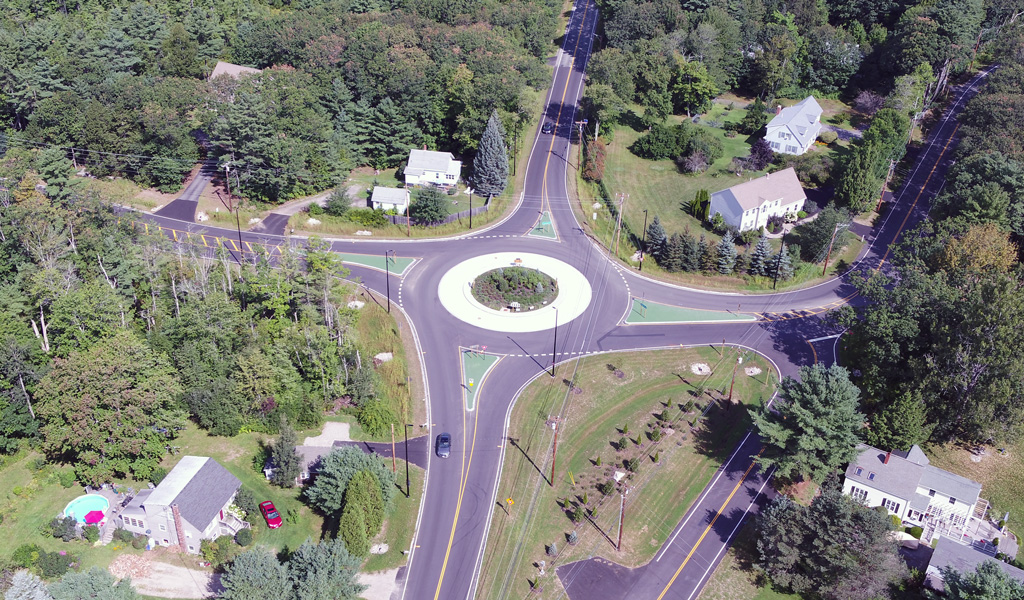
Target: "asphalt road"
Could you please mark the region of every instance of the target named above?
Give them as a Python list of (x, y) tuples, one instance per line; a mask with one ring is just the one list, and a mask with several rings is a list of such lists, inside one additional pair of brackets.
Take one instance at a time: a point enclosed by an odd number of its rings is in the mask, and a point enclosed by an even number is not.
[[(815, 316), (844, 303), (859, 301), (846, 277), (793, 292), (757, 295), (710, 293), (657, 282), (612, 260), (584, 233), (570, 208), (566, 183), (576, 165), (569, 142), (597, 18), (595, 0), (577, 0), (556, 65), (544, 117), (558, 124), (554, 135), (539, 134), (531, 151), (521, 202), (510, 216), (484, 230), (454, 238), (431, 240), (335, 240), (331, 248), (339, 252), (383, 255), (390, 250), (420, 260), (403, 276), (391, 275), (391, 301), (407, 314), (413, 326), (425, 374), (431, 439), (441, 430), (453, 433), (453, 456), (443, 461), (427, 453), (427, 486), (403, 595), (410, 599), (460, 599), (474, 597), (488, 524), (497, 509), (497, 483), (505, 450), (506, 413), (523, 385), (552, 364), (588, 354), (623, 350), (728, 343), (759, 352), (774, 362), (780, 375), (794, 375), (800, 365), (811, 364), (831, 346), (820, 339), (837, 333)], [(438, 283), (443, 274), (463, 259), (499, 251), (518, 251), (542, 254), (568, 262), (585, 275), (593, 290), (592, 302), (580, 316), (559, 326), (553, 352), (553, 331), (507, 334), (471, 326), (445, 311), (438, 298)], [(659, 555), (624, 593), (631, 598), (693, 598), (705, 580), (746, 511), (758, 507), (756, 489), (771, 493), (761, 474), (749, 466), (759, 444), (753, 435), (745, 441)], [(955, 145), (956, 115), (981, 78), (952, 94), (957, 99), (919, 156), (902, 190), (894, 197), (856, 267), (859, 272), (884, 267), (890, 244), (927, 214), (928, 203), (940, 187)], [(221, 244), (247, 260), (255, 257), (256, 244), (278, 253), (305, 240), (244, 231), (242, 249), (237, 246), (235, 230), (203, 227), (159, 214), (148, 218), (179, 243)], [(657, 302), (705, 310), (752, 313), (759, 316), (756, 322), (673, 325), (623, 325), (632, 296), (642, 296)], [(459, 347), (486, 344), (489, 352), (504, 356), (488, 377), (479, 383), (476, 410), (464, 409)], [(615, 577), (594, 566), (575, 570), (566, 565), (558, 573), (569, 581), (571, 597), (578, 598), (575, 587)], [(352, 276), (379, 295), (385, 294), (385, 272), (350, 264)], [(546, 213), (558, 235), (556, 240), (527, 235)], [(590, 587), (611, 598), (620, 589), (595, 583)]]

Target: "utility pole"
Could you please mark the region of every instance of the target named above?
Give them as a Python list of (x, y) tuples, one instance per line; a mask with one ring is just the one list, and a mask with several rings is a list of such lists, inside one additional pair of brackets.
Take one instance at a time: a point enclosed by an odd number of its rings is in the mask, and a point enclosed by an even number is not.
[(403, 429), (404, 435), (406, 471), (406, 495), (408, 499), (411, 495), (410, 484), (409, 459), (408, 436), (408, 428), (412, 424), (404, 424)]
[(624, 201), (629, 198), (629, 194), (621, 193), (617, 194), (619, 201), (619, 206), (615, 239), (615, 255), (618, 257), (619, 241), (621, 230), (622, 213), (624, 209)]
[(728, 400), (731, 404), (733, 394), (734, 384), (739, 365), (741, 365), (743, 360), (742, 356), (737, 358), (737, 362), (735, 366), (730, 385)]
[(884, 197), (884, 193), (885, 189), (889, 182), (894, 172), (895, 166), (895, 160), (890, 159), (890, 163), (887, 175), (884, 182), (881, 190), (879, 199), (878, 203), (876, 207), (876, 213), (880, 210)]
[(619, 551), (621, 550), (621, 545), (623, 532), (624, 514), (624, 497), (628, 494), (629, 490), (627, 489), (624, 494), (620, 492), (620, 514), (618, 530), (618, 541), (616, 546), (616, 550)]
[(788, 232), (784, 227), (784, 232), (781, 241), (781, 246), (779, 255), (777, 261), (774, 277), (773, 286), (773, 290), (777, 288), (777, 283), (781, 262), (782, 252), (785, 252), (785, 239)]
[(579, 134), (578, 159), (578, 169), (582, 170), (582, 149), (584, 141), (583, 134), (583, 122), (577, 122)]
[(555, 326), (553, 332), (553, 345), (552, 358), (551, 377), (554, 378), (555, 376), (556, 352), (557, 352), (557, 341), (558, 311), (557, 307), (553, 307), (554, 311)]
[(826, 253), (822, 276), (824, 276), (826, 272), (831, 251), (838, 231), (841, 225), (837, 223), (834, 228), (834, 231), (832, 235), (828, 249)]
[(240, 230), (239, 207), (239, 203), (233, 203), (230, 188), (229, 168), (230, 162), (226, 162), (224, 167), (225, 169), (225, 179), (227, 192), (228, 196), (229, 206), (234, 206), (234, 210), (236, 217), (236, 226), (238, 238), (238, 245), (239, 253), (238, 257), (239, 263), (241, 266), (244, 249), (243, 250), (242, 239)]
[(407, 237), (411, 237), (411, 197), (406, 209), (407, 225)]
[(648, 211), (646, 208), (644, 211), (645, 215), (644, 226), (640, 251), (640, 260), (639, 271), (643, 272), (642, 271), (643, 262), (644, 256), (644, 252), (646, 241), (647, 221), (648, 215)]
[(558, 436), (559, 430), (559, 423), (560, 419), (556, 418), (553, 425), (554, 431), (554, 438), (552, 460), (552, 468), (551, 475), (548, 486), (553, 487), (553, 483), (555, 475)]
[(473, 193), (474, 192), (470, 191), (469, 196), (469, 228), (472, 229), (472, 219), (473, 215), (472, 208), (472, 199)]
[(514, 129), (513, 159), (512, 164), (512, 173), (514, 177), (516, 174), (516, 165), (518, 157), (518, 151), (517, 147), (518, 143), (518, 136), (520, 125), (518, 117)]
[(393, 474), (397, 471), (396, 459), (395, 442), (394, 427), (394, 423), (390, 423), (391, 428), (392, 450)]
[(388, 314), (390, 314), (390, 309), (391, 305), (390, 300), (390, 277), (389, 266), (391, 250), (387, 250), (385, 254), (386, 283), (387, 309)]

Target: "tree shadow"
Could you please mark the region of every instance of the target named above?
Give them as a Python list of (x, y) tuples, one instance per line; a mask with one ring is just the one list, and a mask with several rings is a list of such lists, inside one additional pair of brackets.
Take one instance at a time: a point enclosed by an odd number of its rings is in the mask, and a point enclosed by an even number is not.
[(712, 401), (713, 405), (707, 410), (704, 417), (691, 428), (695, 451), (716, 461), (724, 464), (735, 449), (740, 438), (753, 426), (748, 407), (742, 404), (730, 402), (724, 399), (717, 399)]
[(543, 478), (546, 483), (551, 483), (547, 476), (539, 467), (529, 455), (526, 450), (519, 446), (518, 439), (510, 437), (508, 439), (510, 444), (521, 452), (522, 454)]

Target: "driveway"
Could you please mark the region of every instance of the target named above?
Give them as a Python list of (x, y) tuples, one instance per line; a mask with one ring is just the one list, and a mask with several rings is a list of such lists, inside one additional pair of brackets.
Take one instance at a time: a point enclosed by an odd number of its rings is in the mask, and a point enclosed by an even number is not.
[(132, 579), (132, 583), (138, 592), (147, 595), (165, 598), (188, 599), (201, 599), (215, 597), (221, 590), (219, 574), (190, 569), (183, 566), (174, 565), (162, 562), (152, 561), (148, 576)]

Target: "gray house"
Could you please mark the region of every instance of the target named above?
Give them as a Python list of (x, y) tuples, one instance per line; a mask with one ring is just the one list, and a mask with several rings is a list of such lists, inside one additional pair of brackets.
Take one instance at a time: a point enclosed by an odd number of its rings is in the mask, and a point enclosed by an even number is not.
[(119, 517), (121, 527), (134, 533), (147, 535), (156, 545), (177, 546), (183, 551), (198, 553), (201, 539), (214, 539), (221, 535), (233, 535), (243, 528), (248, 528), (249, 524), (232, 514), (229, 509), (241, 484), (239, 480), (210, 457), (185, 456), (154, 489), (141, 491), (125, 508)]
[(778, 107), (777, 113), (767, 125), (765, 138), (774, 151), (785, 154), (799, 155), (804, 153), (808, 150), (815, 140), (822, 127), (820, 120), (823, 111), (812, 95), (796, 104), (786, 108)]
[[(303, 485), (315, 477), (320, 467), (322, 458), (334, 450), (334, 446), (314, 446), (296, 445), (295, 449), (300, 458), (301, 470), (299, 476), (295, 478), (294, 483), (297, 486)], [(267, 480), (271, 480), (276, 469), (276, 466), (271, 458), (268, 458), (264, 465), (263, 471)]]
[(942, 575), (942, 568), (948, 568), (963, 573), (973, 572), (981, 563), (993, 560), (1006, 575), (1024, 584), (1024, 571), (1000, 560), (996, 560), (994, 556), (974, 546), (961, 544), (950, 538), (940, 536), (935, 544), (933, 553), (927, 567), (925, 585), (939, 592), (944, 591), (944, 581)]

